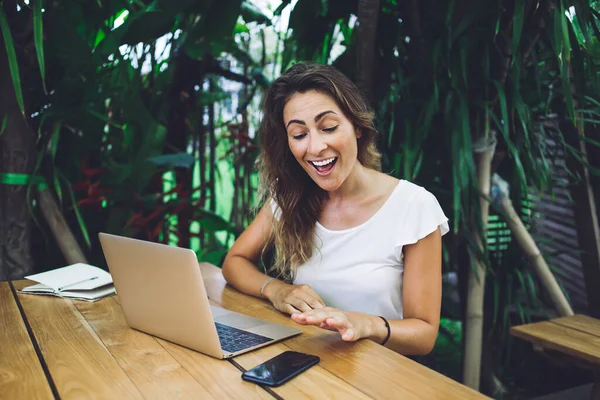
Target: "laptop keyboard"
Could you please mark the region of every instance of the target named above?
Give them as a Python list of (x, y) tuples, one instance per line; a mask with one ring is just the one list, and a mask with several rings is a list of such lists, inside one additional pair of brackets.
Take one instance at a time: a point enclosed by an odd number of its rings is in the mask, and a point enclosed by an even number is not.
[(233, 353), (238, 351), (271, 341), (273, 339), (245, 331), (215, 322), (222, 349), (225, 351)]

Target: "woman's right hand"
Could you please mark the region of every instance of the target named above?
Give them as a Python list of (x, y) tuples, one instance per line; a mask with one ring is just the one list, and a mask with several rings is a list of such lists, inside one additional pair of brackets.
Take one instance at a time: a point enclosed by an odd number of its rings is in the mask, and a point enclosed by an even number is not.
[(319, 296), (309, 285), (291, 285), (275, 279), (272, 279), (265, 287), (262, 294), (272, 303), (277, 310), (290, 314), (299, 313), (325, 307), (324, 301)]

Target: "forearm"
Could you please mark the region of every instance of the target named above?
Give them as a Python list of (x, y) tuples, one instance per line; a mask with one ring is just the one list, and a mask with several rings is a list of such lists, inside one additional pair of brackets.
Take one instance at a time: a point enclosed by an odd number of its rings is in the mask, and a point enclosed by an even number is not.
[(261, 296), (260, 289), (269, 277), (258, 270), (254, 263), (244, 257), (238, 256), (227, 256), (223, 264), (222, 271), (223, 275), (227, 282), (241, 292), (257, 297), (264, 297), (266, 296)]
[[(438, 326), (416, 318), (408, 318), (401, 320), (388, 320), (390, 327), (390, 337), (384, 346), (404, 355), (421, 355), (428, 354), (433, 349), (438, 331)], [(370, 334), (369, 332), (368, 338), (378, 343), (382, 343), (385, 339), (387, 335), (387, 329), (382, 319), (377, 316), (368, 315), (367, 317)]]

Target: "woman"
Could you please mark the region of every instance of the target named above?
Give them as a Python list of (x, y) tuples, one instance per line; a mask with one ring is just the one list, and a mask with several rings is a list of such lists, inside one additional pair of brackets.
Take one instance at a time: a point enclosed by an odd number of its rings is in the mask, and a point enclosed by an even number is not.
[[(234, 244), (225, 259), (222, 270), (226, 281), (244, 293), (269, 299), (277, 310), (290, 314), (295, 323), (336, 330), (346, 342), (369, 338), (405, 355), (427, 354), (433, 349), (438, 330), (441, 304), (441, 236), (448, 231), (447, 219), (434, 196), (422, 188), (404, 180), (398, 180), (381, 172), (380, 155), (375, 148), (376, 134), (373, 124), (373, 116), (355, 85), (346, 77), (331, 66), (301, 63), (294, 66), (273, 83), (265, 96), (260, 134), (262, 151), (260, 159), (261, 196), (265, 203), (255, 219)], [(275, 245), (275, 260), (270, 277), (260, 272), (256, 266), (265, 251)]]

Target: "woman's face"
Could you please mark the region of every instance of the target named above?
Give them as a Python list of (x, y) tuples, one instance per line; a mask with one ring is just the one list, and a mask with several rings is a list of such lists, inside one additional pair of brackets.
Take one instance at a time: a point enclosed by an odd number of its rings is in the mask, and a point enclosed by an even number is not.
[(283, 119), (286, 127), (289, 147), (296, 160), (308, 174), (324, 191), (335, 191), (345, 182), (357, 163), (357, 139), (361, 134), (355, 130), (351, 121), (347, 119), (335, 101), (327, 95), (314, 91), (310, 91), (303, 93), (297, 93), (288, 99), (283, 111)]

